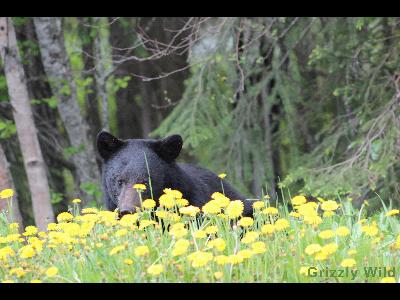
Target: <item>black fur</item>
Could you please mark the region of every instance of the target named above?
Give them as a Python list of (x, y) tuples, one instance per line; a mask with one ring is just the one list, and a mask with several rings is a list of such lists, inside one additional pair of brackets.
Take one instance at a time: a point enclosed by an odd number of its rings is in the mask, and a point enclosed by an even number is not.
[[(164, 188), (176, 189), (182, 192), (184, 198), (188, 200), (190, 204), (201, 208), (204, 204), (210, 200), (213, 192), (222, 192), (220, 180), (217, 175), (208, 170), (192, 164), (174, 162), (181, 150), (183, 142), (181, 136), (173, 135), (160, 140), (150, 139), (130, 139), (122, 141), (102, 130), (97, 137), (97, 148), (103, 160), (103, 187), (105, 204), (110, 211), (118, 207), (118, 198), (124, 185), (130, 187), (136, 183), (143, 183), (149, 188), (148, 172), (146, 167), (145, 154), (147, 159), (154, 196), (154, 200), (158, 201), (159, 196), (163, 193)], [(247, 200), (228, 183), (224, 179), (223, 183), (225, 195), (232, 200), (243, 200), (245, 208), (243, 215), (250, 216), (252, 212), (251, 202)], [(150, 189), (148, 188), (143, 195), (143, 199), (151, 198)]]

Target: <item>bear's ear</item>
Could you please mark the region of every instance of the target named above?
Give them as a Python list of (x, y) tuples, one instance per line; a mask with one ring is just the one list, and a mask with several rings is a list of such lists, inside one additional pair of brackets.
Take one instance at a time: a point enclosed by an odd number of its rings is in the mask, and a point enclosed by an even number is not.
[(182, 137), (179, 135), (172, 135), (159, 140), (158, 140), (153, 144), (153, 148), (156, 153), (163, 159), (168, 162), (171, 162), (177, 158), (182, 148), (183, 142)]
[(97, 148), (102, 158), (105, 160), (110, 159), (111, 155), (118, 151), (125, 143), (124, 141), (120, 140), (109, 133), (105, 131), (101, 131), (97, 136)]

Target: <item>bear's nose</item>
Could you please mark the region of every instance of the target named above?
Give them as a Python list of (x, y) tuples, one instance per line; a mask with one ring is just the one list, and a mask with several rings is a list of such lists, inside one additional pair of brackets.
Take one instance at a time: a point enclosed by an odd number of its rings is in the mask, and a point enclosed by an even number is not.
[(124, 216), (125, 215), (129, 214), (133, 214), (135, 211), (135, 209), (133, 208), (131, 209), (121, 209), (119, 213), (119, 216), (120, 218)]

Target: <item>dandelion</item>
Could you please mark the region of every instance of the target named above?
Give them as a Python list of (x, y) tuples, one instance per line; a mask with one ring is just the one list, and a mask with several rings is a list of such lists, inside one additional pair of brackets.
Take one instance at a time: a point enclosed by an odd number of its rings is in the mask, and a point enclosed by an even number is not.
[(274, 233), (275, 229), (274, 225), (270, 224), (266, 224), (261, 227), (261, 231), (264, 235), (265, 234), (269, 235)]
[(253, 242), (259, 237), (259, 233), (258, 232), (250, 231), (245, 234), (245, 235), (241, 240), (241, 242), (245, 244), (249, 244)]
[(218, 251), (222, 252), (226, 247), (226, 243), (224, 239), (220, 238), (217, 238), (208, 242), (208, 246), (209, 246), (216, 249)]
[(135, 189), (139, 192), (146, 190), (146, 185), (144, 184), (135, 184), (131, 187), (133, 187), (133, 189)]
[(6, 199), (11, 197), (15, 194), (14, 193), (13, 189), (3, 189), (0, 193), (0, 199)]
[(262, 201), (255, 201), (252, 205), (252, 207), (256, 210), (258, 210), (264, 207), (265, 205), (266, 204)]
[(383, 283), (396, 283), (396, 279), (393, 277), (385, 277), (383, 278), (382, 278), (380, 282)]
[(230, 202), (226, 210), (226, 213), (229, 218), (232, 219), (238, 218), (242, 213), (244, 209), (244, 205), (242, 201), (238, 200), (235, 200)]
[(278, 219), (274, 224), (274, 227), (276, 231), (282, 231), (286, 229), (287, 228), (289, 228), (290, 224), (288, 220), (281, 218), (282, 219)]
[(58, 268), (54, 267), (51, 267), (47, 269), (45, 273), (47, 277), (54, 277), (58, 272)]
[(323, 216), (324, 218), (328, 218), (333, 216), (334, 215), (336, 214), (332, 211), (324, 211)]
[(321, 248), (321, 252), (327, 255), (330, 255), (334, 253), (338, 249), (338, 245), (334, 243), (330, 243), (326, 245), (325, 245)]
[(32, 245), (27, 245), (23, 247), (19, 250), (19, 256), (24, 259), (29, 258), (33, 258), (31, 257), (35, 256), (35, 251)]
[(227, 175), (228, 174), (222, 173), (218, 175), (219, 178), (224, 179)]
[(322, 247), (318, 244), (311, 244), (305, 248), (305, 253), (308, 255), (312, 255), (320, 251), (321, 251)]
[(363, 226), (361, 227), (361, 231), (366, 234), (366, 235), (371, 237), (377, 235), (378, 233), (378, 227), (377, 227), (373, 225), (369, 226)]
[(164, 219), (168, 217), (169, 213), (166, 211), (157, 211), (156, 214), (157, 217), (161, 219)]
[(350, 234), (350, 230), (345, 226), (341, 226), (337, 228), (335, 232), (336, 235), (339, 236), (343, 237), (348, 235)]
[(231, 254), (233, 255), (229, 255), (227, 259), (228, 263), (233, 265), (242, 263), (244, 259), (241, 255), (235, 254)]
[(115, 235), (118, 237), (121, 237), (127, 235), (128, 232), (126, 228), (122, 229), (121, 229), (117, 231)]
[(161, 207), (163, 207), (168, 208), (166, 209), (173, 208), (175, 205), (175, 200), (173, 195), (171, 194), (164, 194), (160, 196), (159, 201)]
[(163, 190), (164, 193), (171, 196), (176, 199), (178, 199), (182, 198), (183, 194), (179, 191), (177, 190), (173, 190), (169, 188), (167, 188)]
[(64, 212), (60, 213), (57, 217), (57, 221), (60, 222), (64, 222), (71, 221), (73, 219), (73, 215), (67, 212)]
[(184, 227), (185, 224), (183, 223), (177, 223), (172, 225), (170, 231), (169, 229), (169, 234), (175, 237), (176, 238), (180, 238), (186, 236), (188, 232), (189, 231), (185, 228)]
[(192, 267), (196, 267), (195, 268), (204, 266), (208, 264), (213, 258), (213, 254), (208, 252), (201, 251), (197, 251), (192, 253), (187, 257), (188, 259), (191, 263)]
[(131, 259), (124, 259), (123, 263), (124, 261), (124, 264), (128, 265), (132, 265), (133, 264), (133, 260)]
[(218, 280), (222, 278), (223, 277), (223, 273), (219, 271), (215, 272), (214, 273), (214, 277)]
[(221, 212), (221, 208), (217, 200), (212, 200), (208, 202), (202, 207), (202, 211), (206, 214), (219, 214)]
[(189, 215), (187, 216), (195, 217), (200, 211), (201, 210), (197, 207), (193, 206), (186, 206), (188, 207), (183, 207), (179, 208), (179, 212), (184, 215)]
[(238, 225), (244, 227), (249, 227), (253, 225), (254, 221), (251, 217), (243, 217), (239, 220)]
[(140, 221), (139, 230), (142, 230), (147, 227), (151, 225), (155, 225), (158, 223), (152, 220), (142, 220)]
[(398, 209), (394, 209), (389, 211), (384, 215), (387, 216), (393, 216), (399, 214), (400, 212)]
[(207, 236), (206, 232), (203, 230), (198, 230), (194, 232), (193, 235), (196, 239), (200, 239), (208, 237)]
[(253, 251), (249, 249), (244, 249), (239, 251), (238, 250), (237, 255), (238, 255), (242, 257), (244, 259), (248, 259), (252, 257), (253, 255)]
[(340, 265), (345, 268), (346, 267), (352, 268), (356, 265), (356, 261), (355, 260), (351, 258), (349, 258), (342, 260), (342, 261)]
[(25, 228), (25, 232), (22, 234), (25, 236), (29, 236), (36, 235), (38, 232), (38, 228), (34, 226), (28, 226)]
[(265, 252), (266, 252), (266, 246), (264, 242), (260, 241), (259, 242), (255, 242), (251, 244), (251, 246), (253, 253), (257, 254), (261, 254)]
[(72, 203), (77, 204), (81, 203), (81, 199), (75, 198), (77, 199), (73, 199), (72, 202)]
[(205, 228), (205, 232), (208, 234), (216, 234), (218, 231), (218, 227), (213, 225), (211, 226), (209, 226)]
[(291, 200), (293, 206), (296, 206), (301, 205), (306, 203), (307, 201), (306, 197), (301, 195), (296, 195), (298, 196), (293, 197)]
[(112, 256), (124, 250), (125, 248), (125, 246), (124, 245), (120, 245), (118, 246), (117, 246), (111, 249), (111, 251), (109, 253), (110, 256)]
[(142, 246), (140, 246), (136, 247), (134, 251), (135, 255), (140, 257), (141, 256), (145, 256), (149, 254), (149, 252), (150, 252), (148, 247), (144, 245)]
[(188, 205), (189, 205), (189, 201), (187, 199), (179, 198), (180, 199), (176, 199), (176, 203), (178, 207), (184, 207)]
[(146, 209), (151, 209), (155, 207), (156, 206), (156, 202), (152, 199), (147, 199), (142, 202), (142, 207)]
[(188, 247), (189, 249), (190, 244), (188, 240), (184, 239), (179, 239), (175, 244), (173, 249), (172, 251), (172, 255), (175, 256), (179, 256), (187, 252)]
[(164, 270), (164, 269), (163, 265), (159, 264), (154, 264), (156, 265), (152, 265), (147, 268), (147, 273), (153, 276), (157, 276), (163, 272)]
[(302, 216), (297, 212), (293, 211), (289, 213), (289, 216), (291, 216), (295, 218), (299, 218)]
[(93, 208), (93, 207), (91, 208), (83, 208), (81, 211), (82, 214), (94, 214), (98, 213), (98, 209), (97, 208)]
[(334, 232), (331, 230), (324, 230), (326, 231), (321, 231), (318, 235), (320, 238), (325, 239), (329, 239), (333, 237), (334, 237)]
[(19, 224), (17, 223), (10, 223), (9, 226), (10, 230), (13, 230), (11, 231), (16, 230), (19, 228)]
[(325, 211), (332, 211), (336, 210), (339, 206), (337, 202), (332, 200), (328, 200), (324, 202), (321, 205), (321, 209)]
[(229, 260), (227, 256), (225, 255), (219, 255), (214, 257), (214, 261), (219, 265), (224, 265), (230, 262), (229, 261)]

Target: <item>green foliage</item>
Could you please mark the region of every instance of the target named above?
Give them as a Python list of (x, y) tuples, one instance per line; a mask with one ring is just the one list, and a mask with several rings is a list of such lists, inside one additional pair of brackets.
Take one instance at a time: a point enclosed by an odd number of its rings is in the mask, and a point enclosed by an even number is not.
[(50, 108), (55, 109), (56, 109), (58, 104), (58, 100), (54, 95), (53, 97), (47, 98), (37, 99), (33, 99), (31, 100), (31, 104), (36, 105), (43, 104), (47, 104)]
[(2, 120), (0, 117), (0, 139), (7, 139), (13, 136), (16, 132), (16, 127), (15, 125), (12, 121), (8, 120)]
[(88, 204), (90, 206), (95, 206), (96, 204), (96, 199), (100, 199), (101, 199), (102, 195), (102, 192), (100, 187), (98, 184), (90, 182), (85, 182), (80, 185), (80, 188), (90, 196), (94, 197), (95, 199), (91, 201), (93, 202)]

